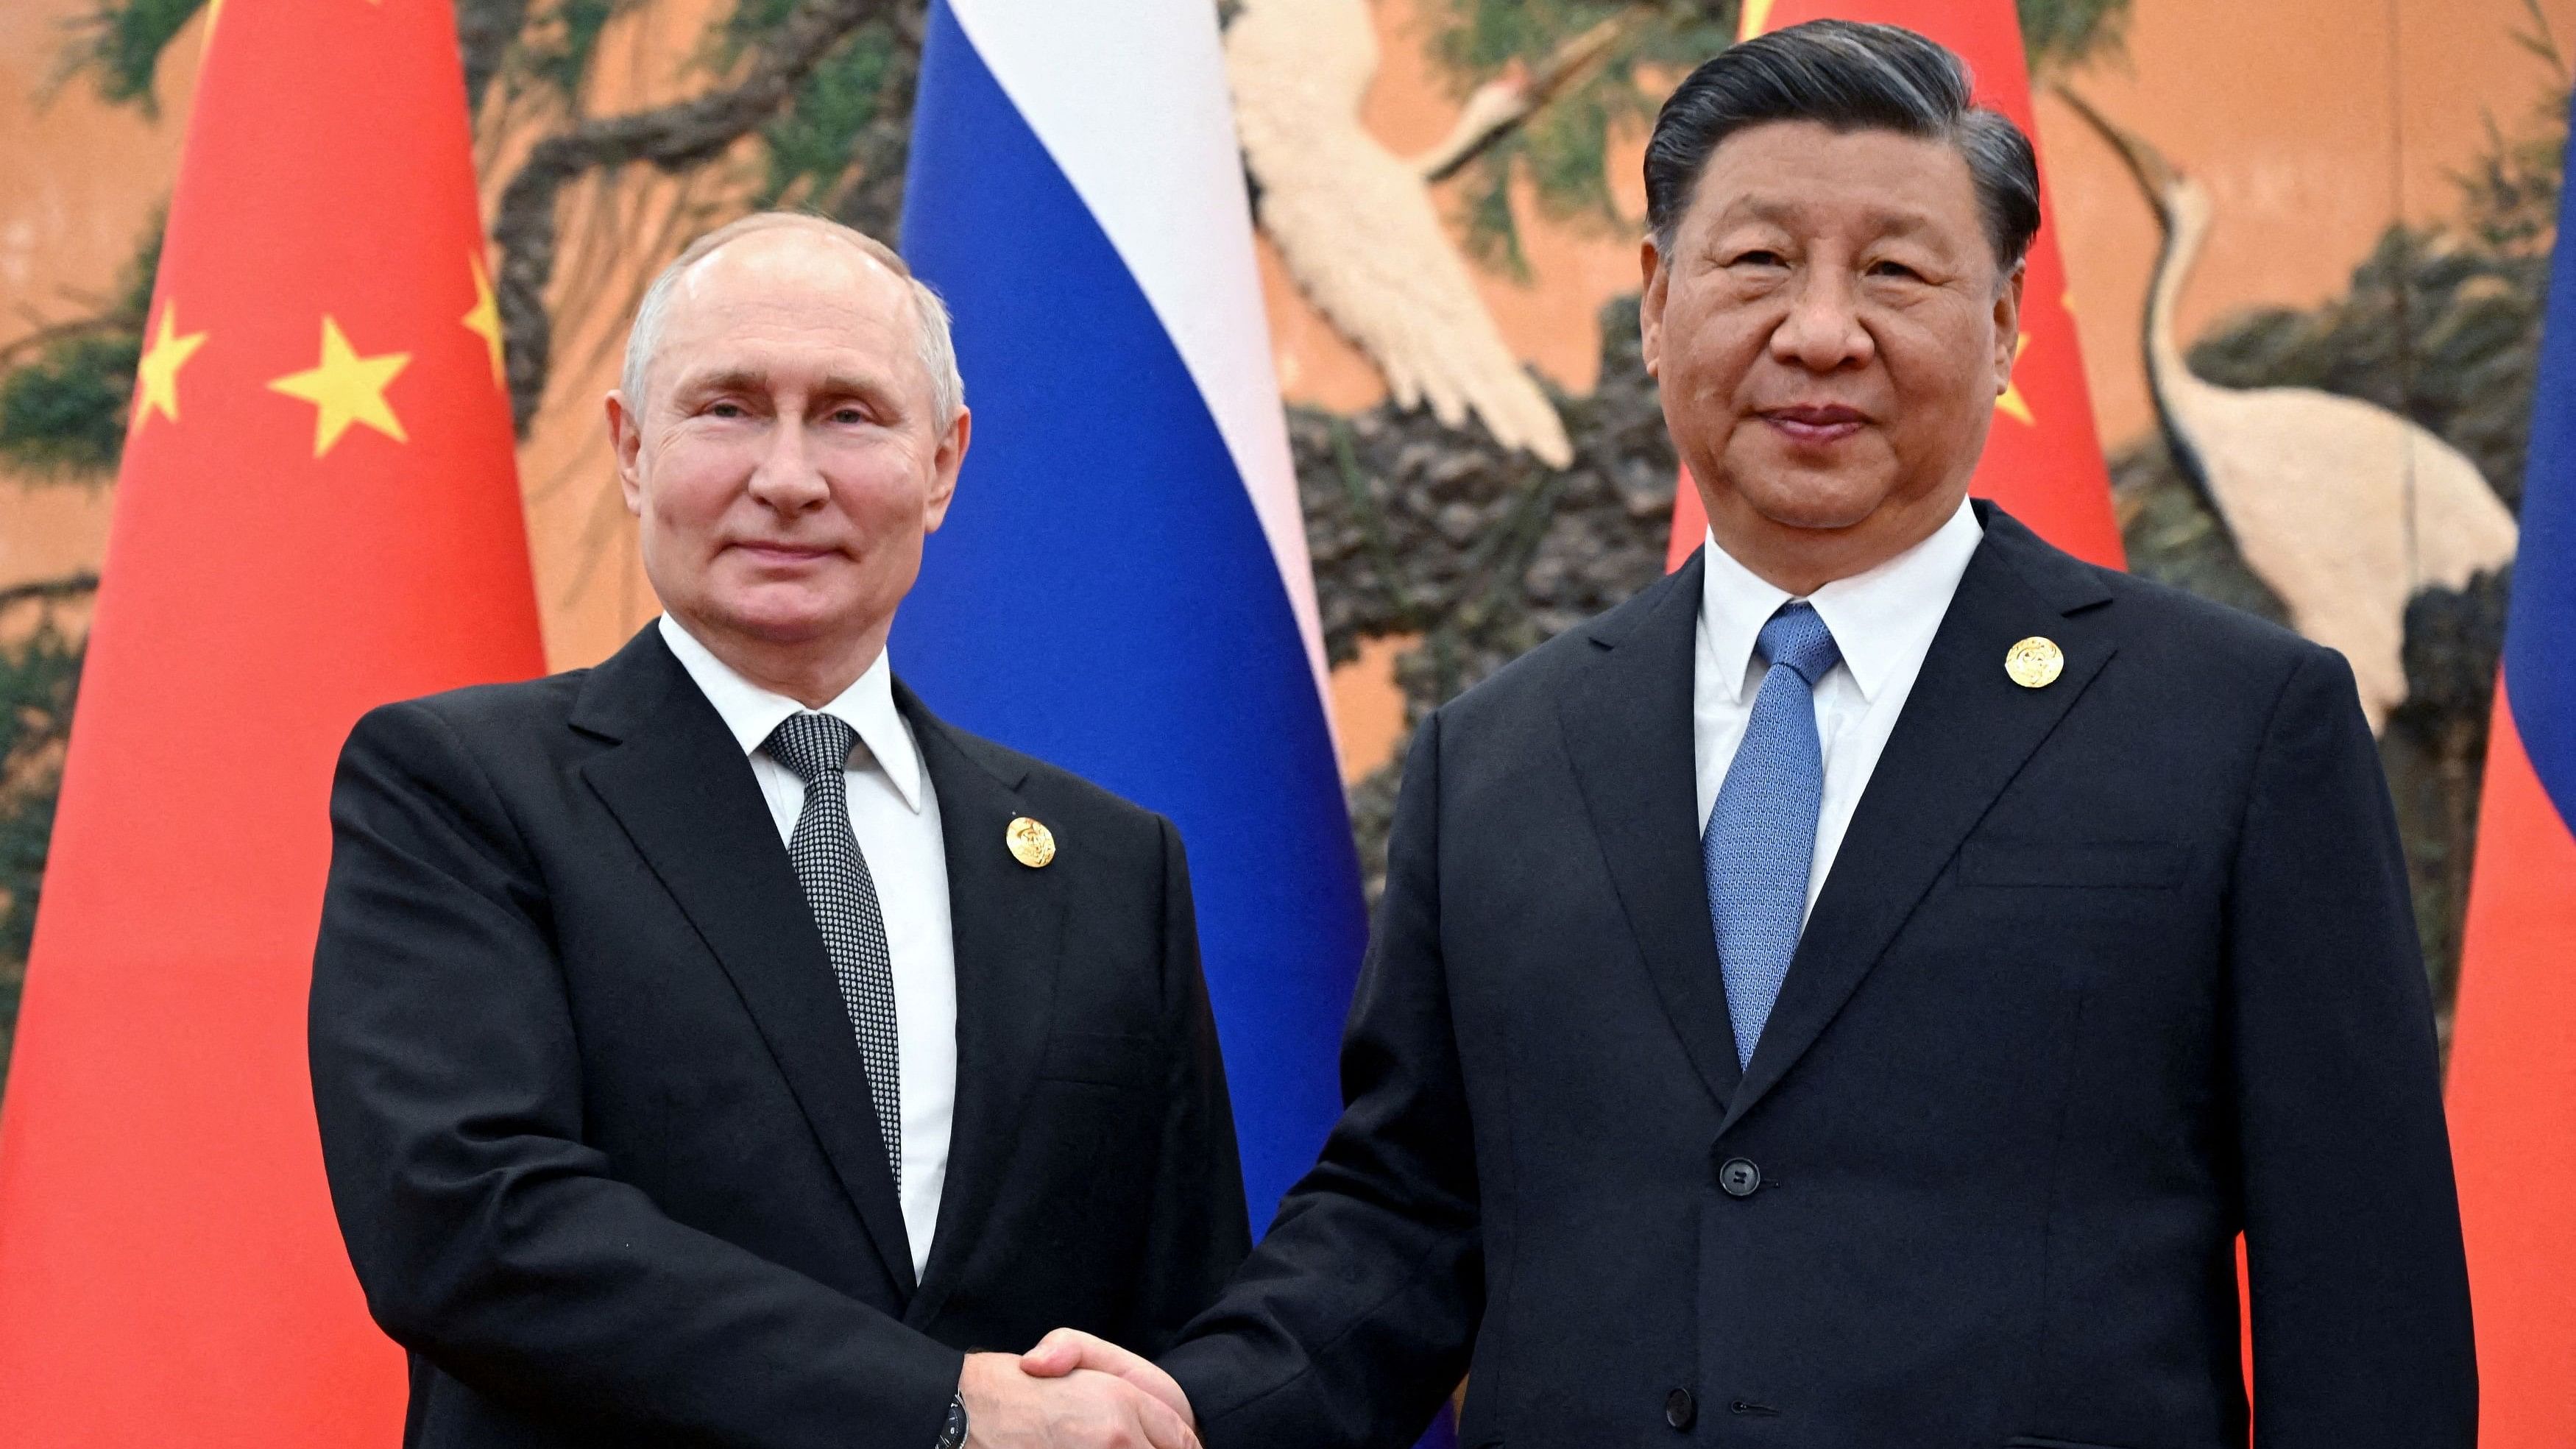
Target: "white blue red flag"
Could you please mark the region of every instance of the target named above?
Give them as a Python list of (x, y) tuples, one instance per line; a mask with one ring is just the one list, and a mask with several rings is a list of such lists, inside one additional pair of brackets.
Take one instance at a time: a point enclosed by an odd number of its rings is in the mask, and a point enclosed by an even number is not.
[(2532, 417), (2504, 661), (2494, 711), (2455, 1020), (2448, 1097), (2477, 1325), (2482, 1443), (2488, 1449), (2562, 1449), (2576, 1437), (2576, 1210), (2576, 189), (2564, 191)]
[(1249, 209), (1211, 0), (1072, 5), (1056, 0), (946, 0), (932, 6), (921, 71), (902, 239), (906, 258), (950, 303), (975, 432), (956, 502), (897, 621), (892, 651), (904, 675), (945, 718), (1077, 772), (1175, 820), (1188, 847), (1209, 991), (1220, 1028), (1256, 1229), (1314, 1158), (1338, 1111), (1336, 1048), (1366, 931), (1357, 868), (1325, 704), (1318, 614), (1255, 263)]

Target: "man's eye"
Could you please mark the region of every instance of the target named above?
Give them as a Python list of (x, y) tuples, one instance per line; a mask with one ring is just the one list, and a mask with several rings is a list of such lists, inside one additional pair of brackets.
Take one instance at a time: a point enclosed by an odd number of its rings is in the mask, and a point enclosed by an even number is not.
[(1785, 265), (1783, 258), (1776, 252), (1766, 249), (1752, 249), (1737, 254), (1729, 259), (1728, 266), (1746, 265), (1760, 267), (1772, 267)]
[(706, 410), (709, 416), (730, 419), (743, 417), (747, 415), (744, 409), (737, 403), (729, 401), (719, 401), (709, 405)]
[(853, 406), (844, 406), (834, 410), (830, 415), (831, 420), (837, 423), (848, 425), (864, 424), (868, 419), (866, 413), (860, 408)]
[(1901, 262), (1882, 260), (1873, 264), (1869, 269), (1869, 275), (1920, 281), (1922, 274)]

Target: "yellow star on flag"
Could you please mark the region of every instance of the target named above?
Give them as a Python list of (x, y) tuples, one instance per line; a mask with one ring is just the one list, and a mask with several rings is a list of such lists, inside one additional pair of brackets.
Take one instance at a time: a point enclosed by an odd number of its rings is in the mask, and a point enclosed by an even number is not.
[(1738, 42), (1764, 34), (1768, 28), (1769, 14), (1773, 7), (1773, 0), (1745, 0), (1740, 14)]
[[(2016, 382), (2008, 381), (2007, 386), (1997, 399), (1996, 408), (2027, 426), (2035, 426), (2035, 418)], [(2029, 334), (2021, 334), (2018, 341), (2017, 354), (2028, 347), (2030, 340)]]
[(504, 351), (501, 321), (496, 301), (483, 260), (479, 255), (468, 254), (476, 296), (475, 304), (461, 319), (462, 325), (483, 339), (488, 349), (493, 378), (497, 386), (505, 383)]
[(401, 423), (383, 396), (386, 388), (409, 363), (408, 352), (362, 357), (352, 347), (333, 318), (326, 314), (321, 323), (321, 360), (315, 368), (275, 379), (267, 385), (270, 389), (317, 405), (315, 457), (322, 457), (352, 425), (362, 423), (400, 442), (408, 442)]
[(156, 410), (175, 424), (179, 417), (177, 377), (180, 370), (206, 341), (207, 332), (179, 335), (175, 318), (175, 298), (164, 303), (154, 339), (137, 364), (138, 391), (130, 431), (139, 431), (146, 419)]

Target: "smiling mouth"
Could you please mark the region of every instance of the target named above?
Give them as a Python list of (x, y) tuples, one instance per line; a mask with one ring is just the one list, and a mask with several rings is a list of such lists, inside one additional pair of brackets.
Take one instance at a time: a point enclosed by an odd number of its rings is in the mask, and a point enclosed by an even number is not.
[(1856, 434), (1869, 420), (1857, 409), (1836, 405), (1798, 405), (1761, 411), (1759, 417), (1794, 443), (1812, 446), (1828, 445)]
[(735, 550), (749, 554), (763, 562), (775, 564), (793, 564), (813, 561), (827, 556), (835, 551), (825, 547), (758, 541), (738, 541), (730, 546)]

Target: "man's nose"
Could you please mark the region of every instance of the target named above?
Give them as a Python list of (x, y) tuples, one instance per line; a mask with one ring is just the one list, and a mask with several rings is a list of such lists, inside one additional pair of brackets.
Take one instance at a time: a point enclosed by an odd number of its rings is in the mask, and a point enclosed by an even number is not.
[(1771, 350), (1776, 360), (1822, 374), (1867, 363), (1874, 350), (1874, 340), (1859, 318), (1855, 281), (1837, 268), (1805, 268), (1787, 314), (1772, 335)]
[(818, 505), (829, 494), (829, 486), (817, 467), (805, 428), (794, 413), (782, 411), (748, 483), (751, 496), (766, 506), (785, 512), (801, 511)]

